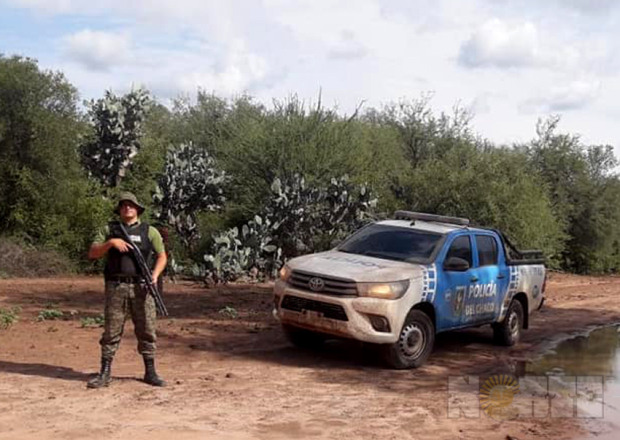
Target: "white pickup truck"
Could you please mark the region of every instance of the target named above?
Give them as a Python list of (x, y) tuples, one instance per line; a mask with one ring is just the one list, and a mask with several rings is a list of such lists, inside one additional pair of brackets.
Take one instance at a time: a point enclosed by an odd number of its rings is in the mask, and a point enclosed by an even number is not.
[(343, 337), (381, 345), (387, 363), (394, 368), (415, 368), (424, 364), (432, 350), (436, 333), (487, 324), (492, 324), (496, 341), (504, 345), (512, 345), (518, 342), (523, 328), (528, 328), (530, 314), (543, 305), (546, 277), (544, 260), (540, 251), (518, 251), (498, 230), (470, 227), (468, 219), (398, 211), (394, 220), (376, 222), (359, 230), (333, 250), (294, 258), (283, 267), (274, 287), (274, 315), (281, 323), (286, 334), (293, 343), (300, 346), (315, 345), (329, 337)]

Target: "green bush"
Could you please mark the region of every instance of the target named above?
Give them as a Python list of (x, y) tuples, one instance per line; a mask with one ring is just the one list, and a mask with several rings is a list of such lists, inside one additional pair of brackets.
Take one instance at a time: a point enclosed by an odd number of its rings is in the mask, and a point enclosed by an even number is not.
[(224, 316), (230, 319), (234, 319), (238, 317), (238, 312), (235, 308), (228, 306), (225, 307), (219, 310), (219, 313)]
[(103, 327), (105, 323), (105, 319), (103, 315), (101, 313), (100, 315), (94, 316), (84, 317), (80, 319), (80, 323), (82, 328), (95, 327)]
[(38, 315), (37, 320), (38, 321), (56, 320), (62, 318), (64, 314), (61, 310), (56, 309), (52, 308), (46, 308), (48, 309), (41, 310)]
[(19, 321), (19, 315), (21, 312), (21, 307), (13, 307), (9, 309), (0, 308), (0, 329), (7, 329), (14, 324)]

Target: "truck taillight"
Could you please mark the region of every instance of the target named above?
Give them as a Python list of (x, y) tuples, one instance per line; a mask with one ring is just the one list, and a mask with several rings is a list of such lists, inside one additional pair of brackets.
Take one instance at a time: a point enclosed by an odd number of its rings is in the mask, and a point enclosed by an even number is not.
[(547, 275), (545, 272), (545, 275), (542, 287), (542, 292), (544, 295), (546, 288), (547, 279)]

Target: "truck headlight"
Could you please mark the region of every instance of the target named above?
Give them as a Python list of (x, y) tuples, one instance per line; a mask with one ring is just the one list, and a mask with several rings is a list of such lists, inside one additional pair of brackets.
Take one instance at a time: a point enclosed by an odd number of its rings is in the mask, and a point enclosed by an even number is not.
[(357, 286), (359, 296), (388, 299), (397, 299), (403, 296), (410, 284), (409, 280), (403, 280), (389, 283), (358, 283)]
[(289, 266), (285, 265), (280, 269), (279, 274), (279, 278), (285, 282), (287, 282), (290, 277), (292, 273), (292, 271)]

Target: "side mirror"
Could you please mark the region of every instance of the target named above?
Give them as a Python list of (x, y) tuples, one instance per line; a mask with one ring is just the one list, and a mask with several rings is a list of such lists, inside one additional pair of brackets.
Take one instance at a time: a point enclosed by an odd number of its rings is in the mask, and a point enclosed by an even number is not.
[(462, 272), (467, 271), (470, 267), (469, 262), (461, 258), (455, 257), (450, 257), (444, 264), (443, 268), (447, 271), (453, 271)]

